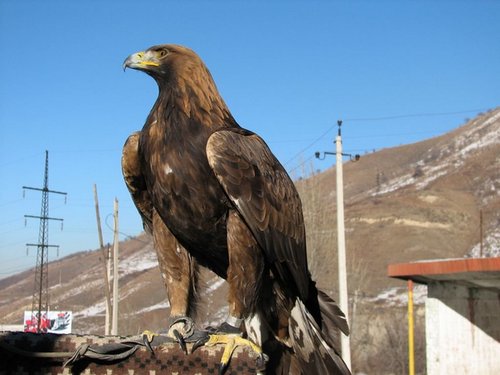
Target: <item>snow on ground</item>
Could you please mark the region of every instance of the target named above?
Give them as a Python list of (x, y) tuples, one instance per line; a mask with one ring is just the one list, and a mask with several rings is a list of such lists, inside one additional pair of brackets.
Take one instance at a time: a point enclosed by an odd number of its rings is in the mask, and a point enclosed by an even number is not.
[[(459, 153), (461, 157), (465, 157), (469, 153), (474, 150), (486, 147), (493, 144), (500, 143), (500, 132), (496, 131), (490, 131), (480, 134), (480, 131), (489, 126), (494, 126), (494, 123), (498, 120), (500, 120), (500, 111), (487, 120), (481, 123), (474, 127), (457, 140), (464, 147), (461, 148)], [(496, 124), (498, 128), (499, 124)]]
[(372, 191), (371, 194), (373, 196), (385, 194), (402, 188), (412, 184), (416, 181), (415, 180), (411, 175), (408, 174), (403, 176), (393, 179), (386, 183), (382, 184), (380, 188)]
[(157, 257), (155, 252), (153, 252), (147, 247), (127, 258), (120, 261), (119, 264), (119, 268), (120, 276), (123, 276), (123, 274), (130, 274), (136, 272), (147, 270), (158, 266), (158, 262)]
[(411, 174), (407, 174), (383, 183), (380, 187), (369, 192), (373, 196), (380, 195), (395, 191), (413, 184), (419, 190), (423, 189), (433, 181), (459, 167), (464, 164), (463, 160), (476, 151), (495, 144), (500, 144), (500, 110), (485, 121), (480, 120), (476, 120), (469, 129), (456, 138), (449, 147), (443, 148), (439, 145), (434, 148), (429, 149), (425, 157), (409, 167), (421, 172), (420, 176), (416, 176)]
[(105, 301), (102, 301), (82, 310), (78, 311), (79, 312), (74, 312), (74, 318), (79, 318), (83, 317), (83, 318), (96, 316), (103, 315), (105, 310)]
[(57, 300), (61, 300), (61, 301), (80, 294), (85, 292), (85, 291), (97, 288), (101, 288), (103, 285), (103, 280), (101, 279), (96, 280), (89, 282), (83, 282), (85, 283), (80, 282), (80, 279), (78, 279), (78, 286), (70, 289), (64, 293), (60, 294), (56, 294)]
[[(482, 257), (500, 257), (500, 229), (498, 229), (493, 232), (488, 234), (483, 240), (483, 252)], [(480, 242), (471, 249), (467, 255), (467, 257), (472, 257), (477, 258), (481, 256), (480, 252), (481, 248)]]
[[(120, 301), (124, 300), (125, 299), (134, 293), (142, 289), (147, 284), (149, 284), (147, 282), (143, 282), (141, 283), (136, 281), (132, 284), (133, 283), (128, 283), (125, 288), (121, 288), (120, 291)], [(148, 289), (144, 289), (142, 290), (146, 290)]]
[[(367, 300), (374, 302), (382, 302), (389, 306), (406, 306), (408, 302), (408, 293), (407, 288), (403, 287), (392, 287), (384, 290), (376, 296)], [(414, 304), (424, 304), (427, 296), (427, 285), (414, 285), (413, 296)]]
[(167, 309), (171, 306), (170, 305), (168, 301), (164, 301), (154, 305), (143, 308), (134, 313), (135, 314), (139, 314), (148, 312), (161, 309)]
[(225, 280), (221, 278), (217, 278), (215, 282), (207, 288), (206, 293), (207, 294), (214, 292), (217, 289), (224, 284)]
[(419, 191), (423, 189), (431, 183), (431, 182), (448, 173), (449, 169), (449, 166), (445, 164), (441, 164), (436, 166), (426, 168), (424, 166), (423, 171), (425, 178), (421, 179), (419, 177), (416, 187)]

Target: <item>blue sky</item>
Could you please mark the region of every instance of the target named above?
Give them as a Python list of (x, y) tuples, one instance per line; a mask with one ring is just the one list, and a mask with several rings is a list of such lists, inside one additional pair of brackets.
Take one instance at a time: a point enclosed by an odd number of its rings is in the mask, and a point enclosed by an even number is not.
[[(0, 6), (0, 170), (3, 179), (0, 195), (0, 278), (35, 265), (36, 249), (32, 248), (27, 256), (25, 244), (38, 242), (38, 221), (30, 218), (25, 226), (24, 214), (40, 215), (41, 193), (28, 190), (23, 200), (22, 186), (43, 187), (44, 150), (49, 150), (49, 189), (68, 192), (67, 204), (58, 194), (50, 196), (50, 216), (65, 218), (63, 231), (57, 221), (50, 224), (49, 243), (60, 245), (60, 257), (79, 250), (95, 249), (98, 245), (92, 187), (96, 183), (99, 194), (105, 242), (112, 242), (111, 216), (115, 196), (120, 202), (120, 231), (134, 236), (141, 231), (141, 223), (122, 180), (120, 166), (121, 148), (127, 136), (141, 127), (157, 95), (156, 85), (151, 78), (137, 71), (122, 71), (121, 64), (128, 55), (155, 44), (172, 43), (187, 45), (197, 51), (209, 67), (226, 102), (241, 125), (260, 134), (290, 172), (303, 161), (314, 162), (314, 169), (326, 169), (334, 163), (333, 158), (317, 161), (312, 158), (314, 151), (332, 150), (337, 118), (343, 118), (344, 151), (358, 153), (415, 142), (444, 133), (464, 123), (464, 119), (500, 105), (500, 22), (500, 3), (495, 1), (109, 1), (1, 1)], [(50, 250), (49, 260), (57, 259), (55, 250)]]

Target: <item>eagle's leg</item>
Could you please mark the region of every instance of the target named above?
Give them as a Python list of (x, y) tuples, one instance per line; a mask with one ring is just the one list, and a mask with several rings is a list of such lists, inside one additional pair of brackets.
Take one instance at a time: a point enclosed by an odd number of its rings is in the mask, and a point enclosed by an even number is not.
[[(193, 350), (202, 345), (225, 344), (225, 349), (221, 360), (219, 374), (223, 373), (227, 367), (234, 349), (238, 346), (248, 346), (258, 355), (257, 364), (259, 368), (265, 367), (266, 357), (261, 349), (262, 343), (265, 338), (265, 328), (257, 308), (261, 305), (263, 273), (265, 268), (264, 258), (261, 250), (249, 229), (236, 211), (230, 211), (227, 222), (227, 237), (229, 261), (227, 280), (229, 287), (228, 299), (229, 307), (229, 315), (225, 322), (217, 328), (205, 338), (194, 345)], [(249, 340), (241, 337), (241, 325), (245, 323)]]
[(159, 262), (159, 266), (163, 280), (167, 288), (168, 298), (171, 306), (168, 335), (173, 338), (178, 340), (185, 351), (185, 344), (183, 339), (192, 335), (194, 331), (194, 324), (191, 316), (193, 316), (196, 296), (196, 284), (198, 277), (198, 268), (196, 263), (186, 250), (180, 245), (159, 216), (155, 211), (153, 215), (154, 239), (154, 244), (156, 249)]
[(252, 317), (258, 309), (262, 295), (262, 286), (264, 267), (265, 269), (264, 257), (261, 250), (251, 232), (236, 211), (230, 211), (227, 222), (227, 236), (229, 263), (227, 278), (229, 289), (228, 297), (229, 309), (229, 316), (226, 322), (231, 325), (235, 322), (239, 323)]

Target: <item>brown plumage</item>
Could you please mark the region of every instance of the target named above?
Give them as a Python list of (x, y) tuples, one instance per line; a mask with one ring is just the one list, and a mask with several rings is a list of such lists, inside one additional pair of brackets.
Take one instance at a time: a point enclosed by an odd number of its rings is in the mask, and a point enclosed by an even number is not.
[(129, 56), (123, 66), (144, 71), (156, 80), (159, 88), (159, 95), (142, 130), (131, 135), (124, 146), (122, 161), (123, 175), (146, 229), (153, 234), (161, 271), (166, 285), (171, 306), (171, 323), (178, 317), (190, 317), (193, 313), (196, 285), (196, 270), (198, 265), (207, 267), (228, 281), (229, 324), (238, 326), (243, 320), (250, 338), (265, 346), (267, 340), (278, 340), (291, 348), (301, 372), (332, 373), (350, 373), (333, 349), (333, 330), (339, 328), (347, 333), (348, 329), (344, 316), (333, 301), (323, 293), (318, 293), (307, 266), (305, 233), (300, 199), (292, 181), (266, 144), (259, 136), (239, 126), (219, 94), (211, 75), (201, 59), (190, 49), (175, 45), (160, 45)]

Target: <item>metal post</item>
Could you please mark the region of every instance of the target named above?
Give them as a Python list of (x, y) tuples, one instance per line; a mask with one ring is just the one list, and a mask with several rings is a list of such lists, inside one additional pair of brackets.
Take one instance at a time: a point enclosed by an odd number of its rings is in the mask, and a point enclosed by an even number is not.
[(35, 274), (35, 280), (32, 304), (32, 315), (35, 314), (37, 325), (36, 329), (39, 334), (42, 331), (41, 324), (43, 316), (49, 312), (48, 265), (48, 248), (53, 247), (58, 248), (58, 245), (48, 245), (49, 220), (64, 221), (60, 218), (49, 217), (49, 193), (55, 193), (67, 196), (67, 193), (48, 189), (48, 178), (49, 166), (48, 151), (45, 151), (45, 160), (44, 181), (43, 188), (38, 188), (23, 186), (23, 189), (34, 190), (42, 192), (42, 204), (40, 216), (28, 215), (23, 215), (27, 218), (35, 218), (40, 220), (38, 244), (25, 244), (29, 247), (32, 246), (37, 246), (37, 260)]
[(118, 220), (118, 201), (115, 197), (114, 206), (114, 235), (113, 258), (113, 297), (112, 320), (112, 324), (111, 335), (118, 335), (118, 302), (119, 298), (118, 277), (118, 252), (119, 244), (118, 233), (119, 229)]
[[(338, 243), (338, 257), (339, 291), (339, 302), (341, 310), (344, 312), (347, 321), (349, 321), (348, 304), (346, 265), (345, 235), (344, 222), (344, 208), (343, 185), (343, 178), (342, 147), (341, 132), (340, 127), (342, 122), (338, 121), (339, 128), (337, 137), (336, 138), (336, 182), (337, 204), (337, 221)], [(341, 350), (342, 358), (350, 370), (351, 367), (350, 338), (342, 333), (341, 334)]]
[(408, 347), (409, 369), (409, 375), (415, 375), (414, 350), (414, 325), (413, 302), (413, 282), (410, 278), (408, 281)]

